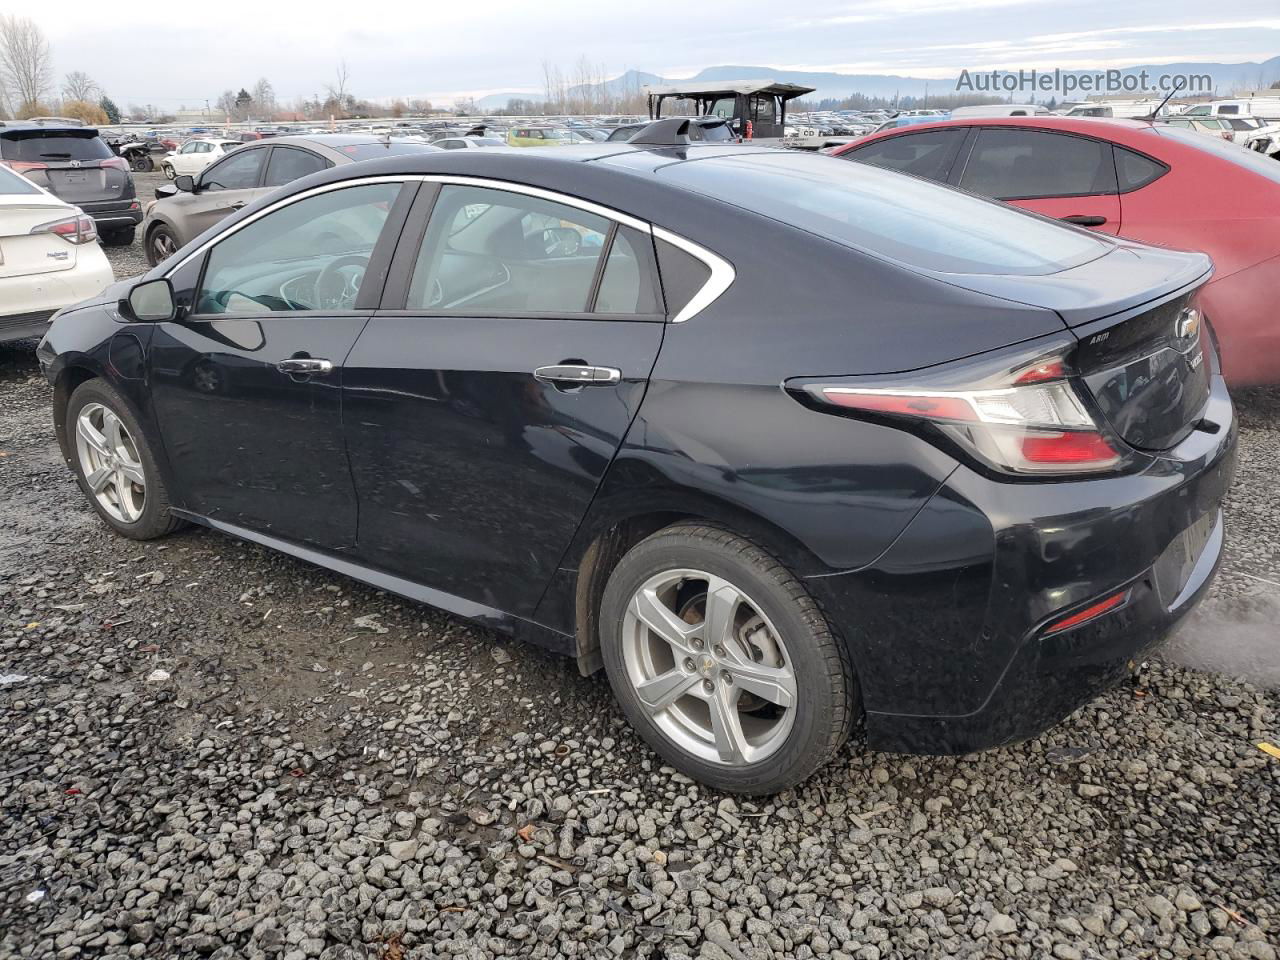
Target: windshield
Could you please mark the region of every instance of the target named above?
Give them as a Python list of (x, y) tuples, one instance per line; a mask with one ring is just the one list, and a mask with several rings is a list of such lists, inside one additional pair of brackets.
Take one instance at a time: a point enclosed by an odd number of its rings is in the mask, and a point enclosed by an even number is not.
[(79, 161), (107, 159), (113, 156), (112, 150), (93, 132), (80, 133), (60, 131), (22, 130), (6, 133), (0, 140), (0, 155), (3, 159), (30, 162), (53, 162), (73, 160)]
[(1260, 175), (1276, 183), (1280, 183), (1280, 163), (1266, 155), (1218, 137), (1207, 136), (1188, 129), (1169, 126), (1163, 126), (1157, 130), (1161, 136), (1169, 137), (1201, 150), (1214, 154), (1237, 165)]
[(39, 194), (41, 191), (25, 178), (11, 171), (7, 167), (0, 166), (0, 195), (26, 195)]
[(950, 273), (1044, 275), (1068, 269), (1104, 255), (1111, 249), (1105, 241), (1083, 232), (1057, 225), (1013, 208), (914, 177), (860, 164), (848, 164), (831, 157), (765, 153), (721, 156), (663, 166), (659, 173), (678, 185), (871, 254), (927, 270)]

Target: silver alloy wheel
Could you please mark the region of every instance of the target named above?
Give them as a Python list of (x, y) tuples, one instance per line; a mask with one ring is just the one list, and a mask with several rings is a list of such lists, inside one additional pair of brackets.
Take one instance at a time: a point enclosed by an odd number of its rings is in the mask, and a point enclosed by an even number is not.
[(146, 488), (145, 474), (135, 442), (116, 413), (100, 403), (89, 403), (82, 408), (76, 420), (76, 445), (80, 468), (96, 500), (108, 514), (124, 523), (133, 523), (139, 519), (145, 506)]
[(151, 240), (152, 251), (157, 264), (171, 256), (177, 249), (177, 245), (173, 238), (164, 230), (158, 230), (153, 233)]
[(622, 653), (627, 676), (641, 704), (664, 734), (689, 753), (706, 761), (734, 767), (762, 761), (782, 746), (793, 726), (798, 693), (793, 667), (780, 634), (756, 604), (745, 593), (723, 578), (698, 570), (676, 568), (650, 578), (633, 594), (623, 618)]

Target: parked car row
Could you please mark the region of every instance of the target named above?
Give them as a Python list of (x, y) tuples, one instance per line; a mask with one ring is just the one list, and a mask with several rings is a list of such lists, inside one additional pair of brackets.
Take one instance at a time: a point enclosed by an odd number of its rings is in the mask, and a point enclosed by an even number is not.
[[(149, 540), (192, 522), (264, 545), (573, 656), (584, 675), (603, 668), (623, 713), (667, 764), (714, 787), (742, 793), (774, 793), (819, 770), (860, 724), (870, 749), (958, 754), (1009, 742), (1041, 731), (1120, 678), (1189, 613), (1208, 588), (1224, 548), (1221, 502), (1232, 477), (1236, 430), (1210, 323), (1227, 339), (1232, 303), (1215, 298), (1211, 259), (1080, 229), (946, 183), (983, 156), (1027, 190), (1041, 156), (984, 137), (1033, 132), (1034, 118), (926, 124), (864, 141), (858, 152), (899, 141), (920, 164), (913, 177), (871, 162), (741, 144), (691, 142), (688, 120), (652, 124), (633, 140), (537, 150), (451, 150), (371, 138), (279, 137), (235, 149), (194, 176), (180, 175), (152, 211), (182, 202), (190, 240), (146, 273), (59, 314), (36, 352), (53, 390), (56, 437), (88, 503), (121, 536)], [(1224, 174), (1213, 151), (1239, 148), (1172, 128), (1148, 128), (1131, 147), (1093, 127), (1061, 135), (1094, 196), (1126, 198)], [(1225, 191), (1257, 205), (1268, 178), (1243, 164)]]

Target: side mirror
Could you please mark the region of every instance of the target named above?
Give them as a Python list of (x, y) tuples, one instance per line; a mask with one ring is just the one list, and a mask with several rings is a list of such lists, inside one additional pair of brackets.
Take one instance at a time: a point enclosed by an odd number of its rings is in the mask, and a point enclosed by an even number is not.
[(178, 175), (173, 182), (173, 186), (179, 191), (193, 193), (197, 193), (195, 182), (193, 177), (189, 175)]
[(542, 233), (542, 245), (543, 251), (547, 257), (565, 257), (577, 254), (581, 246), (582, 237), (575, 229), (563, 227), (545, 228)]
[(162, 199), (176, 195), (179, 191), (177, 187), (173, 184), (163, 184), (155, 188), (155, 195), (156, 199)]
[(172, 320), (177, 315), (172, 284), (167, 278), (160, 278), (135, 285), (130, 291), (127, 297), (119, 302), (118, 310), (125, 319), (135, 322), (162, 322)]

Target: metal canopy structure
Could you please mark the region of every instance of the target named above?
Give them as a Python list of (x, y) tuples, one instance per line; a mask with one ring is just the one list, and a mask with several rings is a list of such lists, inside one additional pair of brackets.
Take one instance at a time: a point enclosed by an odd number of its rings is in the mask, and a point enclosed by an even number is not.
[(646, 85), (641, 88), (650, 97), (696, 99), (700, 98), (730, 96), (738, 94), (749, 95), (753, 94), (774, 95), (789, 100), (811, 93), (816, 89), (788, 83), (778, 82), (771, 79), (712, 82), (700, 85), (693, 82), (676, 85)]

